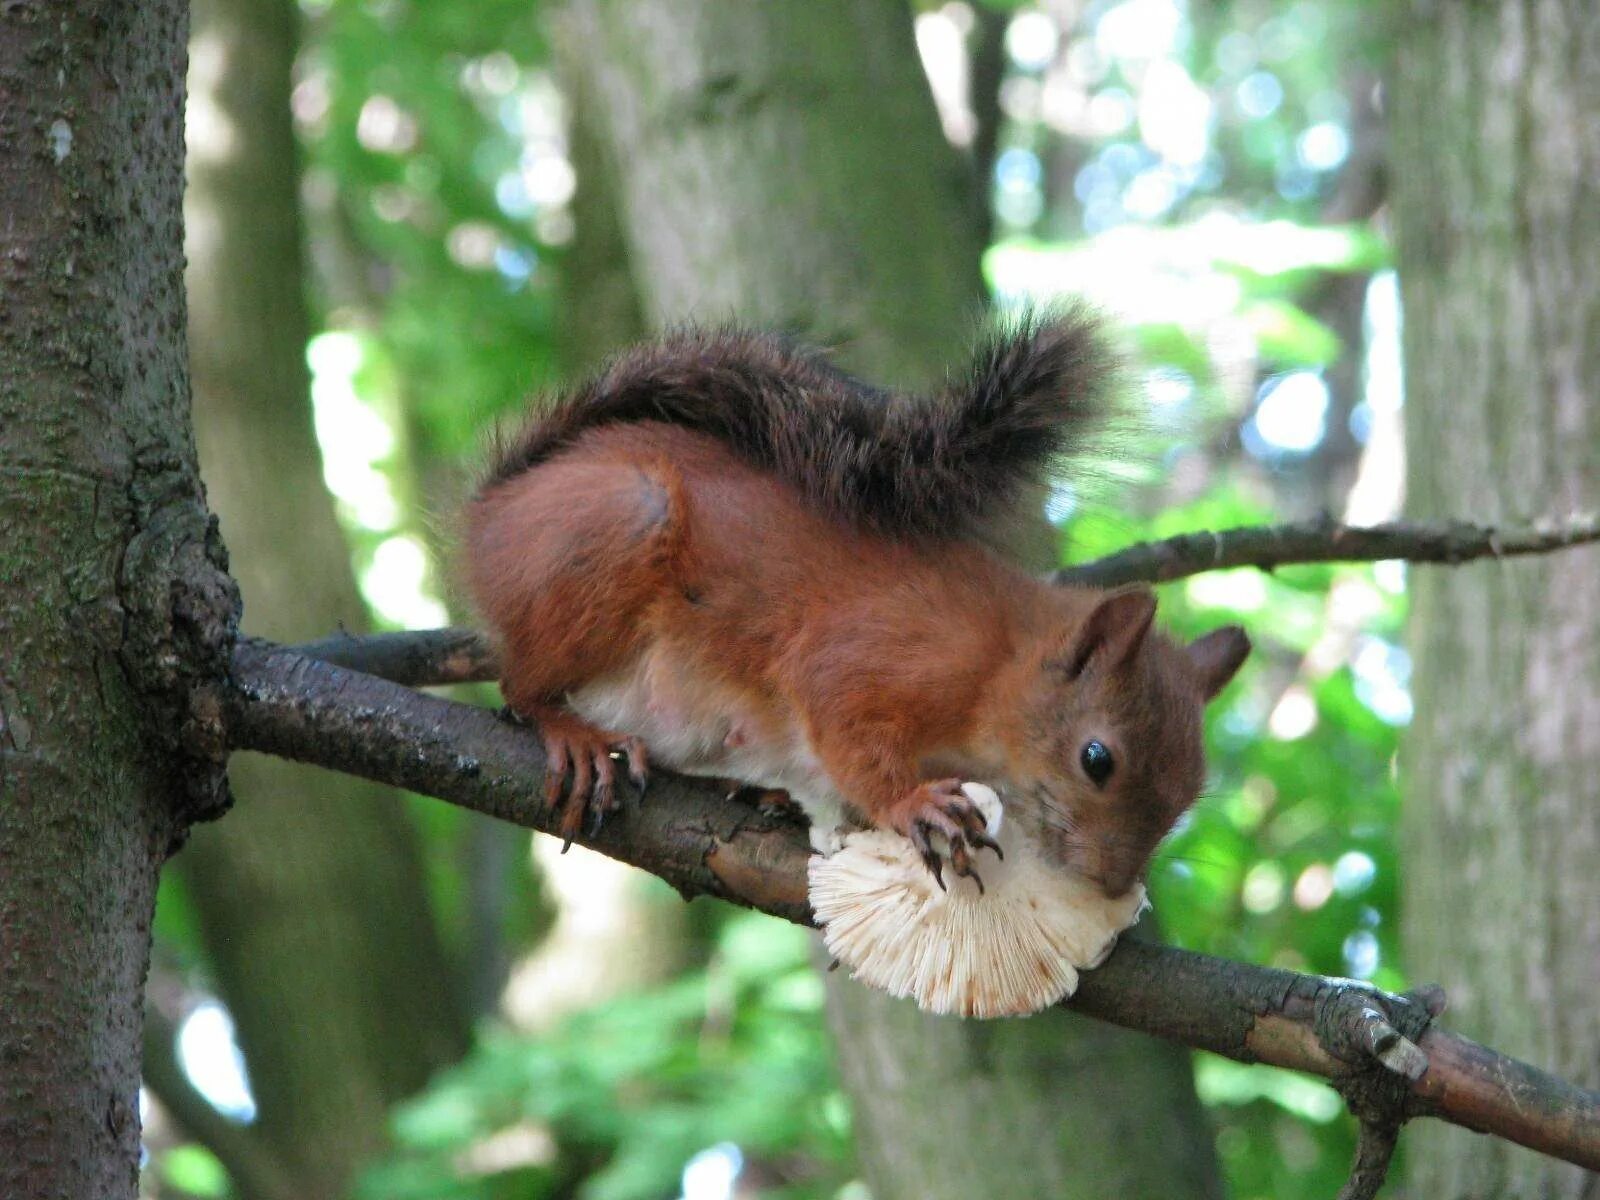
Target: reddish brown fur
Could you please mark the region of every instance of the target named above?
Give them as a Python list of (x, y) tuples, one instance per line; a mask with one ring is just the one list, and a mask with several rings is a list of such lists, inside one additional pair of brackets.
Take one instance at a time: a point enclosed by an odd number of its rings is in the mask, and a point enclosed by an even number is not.
[[(1197, 794), (1203, 777), (1199, 712), (1244, 657), (1243, 634), (1203, 640), (1187, 652), (1147, 630), (1149, 600), (1046, 586), (966, 540), (910, 543), (851, 527), (808, 506), (794, 487), (742, 461), (712, 437), (671, 425), (643, 421), (588, 429), (545, 463), (489, 485), (467, 514), (467, 561), (471, 591), (503, 643), (505, 696), (512, 709), (539, 719), (556, 754), (573, 757), (575, 775), (599, 774), (598, 811), (613, 806), (605, 749), (625, 744), (627, 731), (597, 731), (559, 708), (566, 693), (660, 653), (666, 662), (694, 664), (698, 688), (712, 688), (742, 715), (737, 736), (764, 740), (798, 719), (826, 775), (865, 820), (913, 835), (933, 829), (953, 836), (951, 858), (959, 870), (971, 867), (961, 835), (979, 844), (969, 808), (945, 777), (990, 779), (1003, 785), (1012, 818), (1032, 825), (1057, 856), (1117, 894), (1139, 878), (1156, 843)], [(1118, 767), (1102, 789), (1078, 765), (1081, 746), (1093, 736), (1111, 749)], [(570, 832), (582, 817), (581, 801), (565, 813)]]

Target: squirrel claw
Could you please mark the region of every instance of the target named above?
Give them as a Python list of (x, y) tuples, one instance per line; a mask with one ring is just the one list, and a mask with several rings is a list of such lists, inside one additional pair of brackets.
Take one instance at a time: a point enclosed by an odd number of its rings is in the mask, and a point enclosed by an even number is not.
[(992, 850), (1000, 861), (1004, 861), (1004, 853), (999, 843), (985, 833), (967, 833), (967, 839), (973, 846)]
[(760, 789), (757, 801), (757, 809), (762, 815), (776, 819), (793, 821), (804, 820), (804, 810), (788, 791), (783, 789)]
[(933, 882), (939, 884), (939, 891), (946, 891), (944, 884), (944, 859), (939, 858), (939, 851), (934, 849), (928, 837), (933, 828), (927, 821), (918, 821), (913, 823), (908, 836), (922, 858), (923, 865), (933, 872)]
[(1003, 859), (1001, 848), (989, 834), (985, 817), (972, 800), (961, 791), (961, 780), (951, 779), (922, 784), (909, 795), (900, 810), (901, 816), (891, 823), (909, 838), (942, 890), (947, 890), (942, 874), (943, 856), (933, 847), (932, 838), (935, 833), (944, 839), (950, 863), (957, 877), (971, 878), (982, 895), (986, 890), (972, 863), (976, 849), (987, 848)]
[[(956, 833), (949, 838), (949, 855), (952, 868), (958, 877), (972, 880), (981, 895), (986, 894), (986, 889), (981, 877), (971, 862), (971, 857), (961, 835)], [(941, 860), (936, 851), (923, 855), (924, 862), (928, 864), (942, 890), (946, 890), (940, 871)]]
[(613, 760), (626, 760), (628, 778), (635, 792), (634, 801), (635, 805), (642, 805), (649, 786), (650, 778), (647, 752), (641, 740), (635, 737), (623, 737), (611, 745), (610, 754)]
[(931, 846), (930, 835), (934, 828), (928, 821), (916, 820), (908, 835), (926, 867), (932, 874), (941, 890), (947, 890), (942, 874), (942, 856)]
[(952, 865), (958, 876), (971, 879), (976, 885), (981, 895), (987, 893), (981, 878), (972, 863), (972, 857), (965, 838), (960, 834), (954, 834), (949, 837), (949, 852)]
[(590, 727), (561, 712), (542, 718), (543, 740), (547, 760), (543, 810), (547, 819), (559, 818), (554, 832), (563, 839), (562, 854), (581, 836), (591, 839), (599, 835), (606, 817), (624, 807), (617, 792), (617, 764), (613, 754), (626, 758), (629, 779), (642, 798), (647, 769), (644, 747), (638, 738), (613, 734)]
[(610, 753), (611, 761), (619, 763), (628, 761), (627, 781), (631, 790), (631, 798), (627, 803), (628, 807), (635, 809), (642, 805), (649, 787), (650, 777), (647, 769), (636, 769), (625, 750), (614, 748)]

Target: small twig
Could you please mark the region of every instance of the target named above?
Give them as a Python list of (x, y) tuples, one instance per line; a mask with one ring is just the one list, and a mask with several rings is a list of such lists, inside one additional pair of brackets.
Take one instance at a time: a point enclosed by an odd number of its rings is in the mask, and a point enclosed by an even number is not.
[(1357, 1144), (1350, 1175), (1338, 1194), (1338, 1200), (1370, 1200), (1377, 1195), (1386, 1178), (1398, 1138), (1398, 1126), (1390, 1123), (1362, 1121), (1359, 1125)]
[(1366, 985), (1345, 980), (1320, 995), (1313, 1024), (1321, 1046), (1343, 1066), (1331, 1079), (1359, 1123), (1357, 1149), (1349, 1178), (1339, 1194), (1341, 1200), (1365, 1200), (1376, 1195), (1384, 1180), (1402, 1126), (1415, 1111), (1412, 1088), (1430, 1068), (1429, 1056), (1418, 1044), (1443, 1006), (1443, 992), (1435, 986), (1395, 997)]
[(295, 647), (298, 652), (308, 657), (358, 670), (410, 687), (435, 686), (497, 680), (500, 666), (493, 648), (480, 633), (459, 627), (431, 630), (362, 635), (343, 632)]
[(1402, 560), (1417, 563), (1456, 564), (1484, 557), (1502, 558), (1544, 553), (1600, 541), (1600, 515), (1576, 516), (1562, 525), (1538, 525), (1505, 529), (1465, 523), (1431, 524), (1396, 522), (1372, 526), (1348, 526), (1322, 521), (1193, 533), (1138, 545), (1088, 563), (1066, 567), (1053, 575), (1057, 583), (1102, 587), (1138, 582), (1165, 582), (1216, 569), (1250, 566), (1268, 570), (1287, 565), (1352, 561)]

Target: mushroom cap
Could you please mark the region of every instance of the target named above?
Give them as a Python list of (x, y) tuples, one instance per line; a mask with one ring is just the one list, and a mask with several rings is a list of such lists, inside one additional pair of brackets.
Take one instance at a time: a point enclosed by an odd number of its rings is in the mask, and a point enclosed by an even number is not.
[(1011, 822), (1001, 823), (993, 791), (972, 783), (963, 788), (989, 816), (991, 832), (1004, 848), (1004, 861), (983, 855), (984, 892), (971, 880), (946, 872), (947, 891), (940, 888), (907, 838), (881, 829), (847, 834), (840, 849), (829, 857), (813, 856), (808, 865), (810, 901), (829, 951), (859, 979), (898, 997), (911, 997), (924, 1011), (981, 1018), (1029, 1014), (1062, 1000), (1076, 991), (1079, 969), (1098, 965), (1147, 905), (1142, 886), (1119, 898), (1109, 899), (1092, 883), (1045, 860), (1035, 843)]

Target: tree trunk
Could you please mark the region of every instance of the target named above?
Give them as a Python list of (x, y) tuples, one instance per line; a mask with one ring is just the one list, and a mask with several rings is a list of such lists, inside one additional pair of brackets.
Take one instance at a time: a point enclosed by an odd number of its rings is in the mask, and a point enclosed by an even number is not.
[(697, 0), (644, 0), (630, 5), (582, 0), (573, 8), (594, 57), (594, 75), (619, 184), (634, 273), (650, 322), (757, 320), (835, 348), (842, 359), (890, 379), (925, 382), (939, 373), (982, 306), (977, 221), (968, 166), (944, 142), (912, 41), (908, 11), (893, 0), (832, 0), (801, 6), (741, 6), (742, 12)]
[[(727, 7), (700, 0), (575, 0), (568, 12), (589, 55), (590, 77), (619, 185), (629, 255), (651, 324), (732, 318), (790, 329), (835, 348), (841, 360), (875, 380), (914, 384), (937, 379), (964, 342), (984, 299), (977, 265), (981, 242), (968, 167), (944, 141), (915, 53), (908, 8), (897, 0)], [(845, 1081), (853, 1096), (863, 1165), (878, 1199), (989, 1196), (1215, 1195), (1220, 1190), (1215, 1162), (1183, 1052), (1082, 1023), (1067, 1013), (996, 1023), (937, 1021), (835, 975), (829, 976), (830, 1002)], [(1106, 1097), (1118, 1097), (1120, 1117), (1110, 1115)]]
[[(1392, 108), (1407, 372), (1407, 443), (1428, 450), (1411, 456), (1409, 507), (1418, 518), (1464, 517), (1487, 522), (1600, 509), (1600, 7), (1575, 0), (1503, 0), (1473, 4), (1412, 3), (1401, 43)], [(1600, 551), (1585, 549), (1542, 558), (1415, 570), (1412, 625), (1417, 716), (1407, 741), (1404, 837), (1406, 946), (1414, 978), (1440, 980), (1451, 994), (1455, 1027), (1588, 1087), (1600, 1085), (1600, 796)], [(1600, 1177), (1454, 1128), (1417, 1130), (1408, 1153), (1416, 1194), (1432, 1198), (1598, 1196)]]
[(564, 373), (573, 378), (598, 368), (607, 356), (647, 335), (648, 330), (629, 254), (627, 234), (619, 208), (620, 182), (606, 152), (602, 113), (598, 108), (588, 48), (561, 9), (553, 10), (547, 22), (557, 74), (567, 104), (569, 156), (577, 176), (577, 189), (573, 199), (574, 233), (563, 260), (559, 311), (561, 356)]
[(840, 1048), (840, 1065), (854, 1104), (857, 1151), (874, 1196), (888, 1200), (954, 1197), (1018, 1200), (1120, 1197), (1221, 1197), (1220, 1176), (1186, 1052), (1126, 1031), (1098, 1025), (1059, 1010), (1025, 1020), (983, 1022), (925, 1016), (910, 1005), (848, 981), (830, 989), (830, 1017)]
[[(303, 1197), (340, 1196), (354, 1168), (383, 1141), (389, 1107), (466, 1049), (468, 1034), (431, 913), (416, 835), (395, 795), (384, 788), (259, 755), (240, 754), (229, 768), (240, 803), (228, 820), (200, 831), (176, 863), (195, 900), (208, 960), (237, 1027), (259, 1113), (254, 1132), (268, 1144)], [(290, 641), (363, 625), (364, 617), (313, 434), (304, 354), (308, 334), (297, 197), (298, 171), (288, 103), (297, 21), (290, 0), (197, 0), (192, 48), (188, 217), (190, 324), (197, 438), (208, 489), (227, 536), (251, 632)]]
[(201, 743), (221, 734), (203, 707), (187, 708), (188, 685), (221, 670), (236, 602), (206, 515), (188, 434), (181, 239), (185, 6), (177, 0), (129, 4), (18, 0), (0, 6), (0, 406), (0, 1149), (0, 1196), (33, 1198), (134, 1197), (137, 1185), (139, 1061), (143, 987), (158, 867), (192, 816), (215, 814), (223, 796), (220, 752), (208, 763)]

